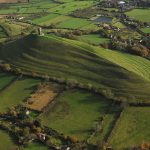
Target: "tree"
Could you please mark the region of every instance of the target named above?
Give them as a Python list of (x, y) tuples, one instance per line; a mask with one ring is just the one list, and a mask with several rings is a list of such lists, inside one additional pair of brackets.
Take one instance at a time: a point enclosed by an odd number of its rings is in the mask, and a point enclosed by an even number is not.
[(130, 46), (128, 47), (128, 51), (133, 54), (134, 54), (144, 57), (148, 56), (149, 52), (149, 49), (144, 46), (140, 44), (136, 44), (132, 46)]
[(11, 68), (10, 64), (4, 64), (3, 67), (4, 70), (9, 71), (11, 70)]
[(29, 127), (25, 127), (23, 130), (23, 136), (27, 137), (28, 135), (29, 137), (30, 132), (30, 128)]

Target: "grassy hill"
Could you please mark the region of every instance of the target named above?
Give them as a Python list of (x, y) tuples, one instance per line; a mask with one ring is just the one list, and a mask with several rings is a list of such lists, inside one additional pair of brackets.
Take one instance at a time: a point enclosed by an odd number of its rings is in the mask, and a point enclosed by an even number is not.
[(78, 45), (68, 40), (67, 42), (60, 38), (54, 36), (48, 37), (42, 37), (34, 35), (30, 35), (22, 39), (15, 41), (4, 46), (0, 51), (0, 59), (3, 59), (10, 63), (27, 71), (33, 71), (42, 74), (47, 74), (52, 77), (62, 77), (66, 79), (75, 79), (83, 83), (90, 83), (96, 87), (101, 88), (110, 89), (116, 96), (125, 97), (129, 99), (129, 101), (141, 101), (150, 102), (149, 98), (150, 96), (149, 89), (150, 91), (150, 86), (149, 82), (140, 76), (119, 66), (114, 63), (103, 58), (99, 54), (99, 57), (96, 53), (91, 52), (89, 47), (85, 48), (78, 44)]

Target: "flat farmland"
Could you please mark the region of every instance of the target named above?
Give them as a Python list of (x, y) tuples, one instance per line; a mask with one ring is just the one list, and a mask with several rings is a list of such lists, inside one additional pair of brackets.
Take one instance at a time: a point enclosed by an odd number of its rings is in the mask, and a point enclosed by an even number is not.
[(47, 25), (54, 24), (54, 25), (62, 22), (67, 20), (71, 18), (72, 17), (61, 15), (55, 14), (51, 14), (46, 16), (33, 20), (33, 23), (40, 25)]
[(50, 12), (54, 12), (59, 14), (63, 14), (67, 15), (78, 9), (81, 9), (86, 8), (93, 5), (93, 1), (88, 1), (82, 0), (84, 1), (77, 1), (79, 2), (74, 1), (62, 4), (56, 7), (49, 9)]
[(13, 150), (17, 149), (18, 146), (14, 144), (14, 143), (8, 133), (4, 131), (0, 130), (0, 142), (1, 140), (0, 145), (0, 150), (10, 150), (15, 149)]
[(22, 103), (27, 97), (28, 99), (28, 95), (29, 97), (34, 88), (33, 87), (40, 81), (33, 79), (28, 78), (23, 78), (25, 79), (18, 80), (8, 87), (7, 89), (0, 93), (0, 112), (4, 112), (8, 109), (6, 108), (10, 108), (16, 105)]
[[(97, 123), (105, 114), (108, 109), (109, 109), (110, 103), (105, 99), (99, 95), (97, 95), (84, 91), (77, 90), (73, 89), (75, 90), (70, 90), (66, 91), (60, 95), (57, 99), (55, 99), (56, 103), (50, 110), (43, 113), (40, 117), (40, 120), (41, 118), (43, 124), (56, 130), (67, 135), (73, 136), (80, 140), (84, 140), (88, 138), (92, 132), (92, 131), (95, 127)], [(104, 125), (104, 129), (108, 130), (103, 133), (103, 134), (107, 134), (109, 132), (109, 128), (105, 128), (105, 126)], [(93, 138), (91, 142), (95, 142), (98, 140), (99, 136), (94, 139)], [(112, 123), (110, 120), (112, 119), (109, 119), (108, 123)], [(105, 135), (102, 135), (104, 136), (100, 139), (103, 139)], [(101, 132), (97, 133), (99, 135), (100, 133)], [(113, 112), (112, 115), (113, 117)]]
[(141, 31), (143, 31), (145, 33), (150, 33), (150, 28), (146, 27), (148, 28), (142, 28)]
[(67, 28), (74, 29), (81, 28), (87, 25), (91, 24), (91, 22), (85, 19), (77, 18), (71, 18), (62, 22), (57, 25), (58, 28)]
[(24, 147), (25, 148), (21, 148), (21, 150), (49, 150), (46, 146), (41, 144), (42, 143), (38, 143), (34, 142), (35, 143), (30, 143), (29, 145)]
[(141, 9), (143, 8), (139, 9), (134, 9), (126, 13), (126, 15), (127, 15), (132, 18), (140, 21), (146, 22), (150, 22), (150, 16), (149, 18), (150, 10), (149, 8), (145, 9)]
[(99, 45), (103, 43), (109, 43), (110, 40), (107, 38), (103, 38), (99, 36), (101, 35), (95, 34), (89, 34), (87, 35), (83, 35), (78, 37), (79, 40), (85, 42), (89, 44)]
[(149, 142), (150, 140), (150, 116), (150, 111), (149, 107), (128, 107), (123, 113), (121, 116), (121, 117), (115, 128), (114, 133), (112, 136), (111, 140), (110, 138), (110, 143), (113, 147), (116, 150), (121, 150), (130, 147), (139, 146), (143, 141), (145, 142)]

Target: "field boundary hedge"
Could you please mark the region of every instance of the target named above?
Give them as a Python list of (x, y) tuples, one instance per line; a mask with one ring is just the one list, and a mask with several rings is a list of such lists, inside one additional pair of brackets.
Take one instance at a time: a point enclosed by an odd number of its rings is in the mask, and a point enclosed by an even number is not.
[(20, 79), (20, 76), (19, 76), (17, 77), (16, 77), (10, 81), (7, 85), (0, 90), (0, 95), (4, 94), (2, 93), (8, 90), (11, 86), (13, 86), (16, 81)]
[(116, 122), (114, 123), (111, 131), (106, 140), (107, 143), (109, 143), (112, 137), (115, 133), (116, 130), (118, 126), (118, 124), (120, 121), (123, 114), (126, 110), (126, 108), (122, 109), (116, 118)]

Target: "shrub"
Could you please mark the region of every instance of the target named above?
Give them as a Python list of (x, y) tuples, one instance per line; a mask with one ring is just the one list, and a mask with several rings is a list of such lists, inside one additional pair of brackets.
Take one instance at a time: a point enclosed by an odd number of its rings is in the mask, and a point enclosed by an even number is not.
[(10, 64), (3, 64), (2, 68), (6, 71), (10, 71), (11, 69), (11, 68)]
[(144, 57), (148, 56), (149, 52), (149, 50), (144, 46), (140, 44), (136, 44), (132, 46), (129, 46), (128, 49), (129, 53), (135, 54), (140, 56)]

